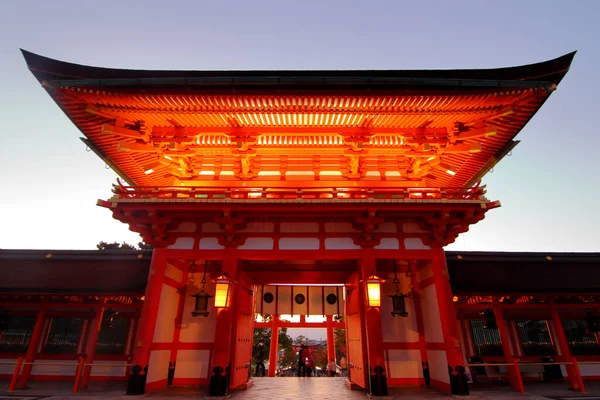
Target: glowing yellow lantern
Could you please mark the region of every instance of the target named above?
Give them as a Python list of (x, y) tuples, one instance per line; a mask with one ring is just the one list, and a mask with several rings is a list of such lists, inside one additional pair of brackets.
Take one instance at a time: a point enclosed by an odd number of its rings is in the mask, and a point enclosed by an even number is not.
[(366, 284), (367, 292), (368, 303), (369, 307), (381, 307), (381, 283), (384, 281), (373, 273), (369, 277), (365, 279)]
[(215, 295), (215, 299), (214, 308), (225, 308), (229, 307), (230, 300), (231, 294), (230, 295), (233, 282), (224, 272), (223, 274), (213, 280), (216, 284)]

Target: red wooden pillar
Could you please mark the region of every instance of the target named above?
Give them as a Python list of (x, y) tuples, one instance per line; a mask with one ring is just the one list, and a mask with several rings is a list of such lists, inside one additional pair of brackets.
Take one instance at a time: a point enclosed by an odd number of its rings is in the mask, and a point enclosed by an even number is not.
[(187, 296), (187, 289), (186, 282), (188, 281), (189, 271), (187, 268), (184, 272), (180, 283), (181, 285), (180, 289), (178, 290), (179, 294), (177, 310), (176, 312), (175, 325), (170, 357), (168, 379), (168, 386), (173, 386), (177, 356), (179, 348), (184, 309), (186, 296)]
[[(561, 355), (560, 357), (561, 361), (571, 362), (573, 357), (572, 357), (564, 329), (560, 317), (556, 308), (552, 305), (552, 322), (556, 336)], [(566, 368), (571, 389), (583, 392), (585, 389), (579, 387), (579, 378), (576, 373), (576, 370), (572, 363), (564, 366)]]
[(453, 395), (467, 395), (469, 394), (465, 372), (464, 359), (460, 345), (458, 323), (455, 309), (453, 301), (453, 296), (449, 281), (449, 277), (444, 250), (441, 248), (435, 250), (435, 255), (432, 259), (432, 270), (436, 291), (441, 325), (443, 333), (447, 359), (451, 391)]
[(326, 327), (327, 347), (327, 351), (328, 365), (333, 359), (334, 363), (336, 361), (335, 344), (334, 332), (333, 321), (333, 316), (329, 314), (326, 318)]
[[(367, 291), (365, 287), (365, 296), (364, 300), (365, 308), (365, 329), (367, 345), (367, 367), (369, 382), (369, 393), (373, 396), (385, 396), (388, 394), (387, 387), (387, 379), (385, 369), (385, 357), (384, 352), (382, 327), (380, 311), (380, 307), (369, 307)], [(361, 259), (361, 276), (363, 280), (376, 271), (376, 260), (371, 249), (363, 249), (363, 255)]]
[(153, 252), (145, 294), (144, 303), (139, 321), (132, 362), (133, 366), (130, 373), (127, 391), (127, 395), (139, 395), (144, 394), (147, 374), (158, 311), (159, 307), (163, 281), (167, 264), (166, 248), (162, 247), (156, 247)]
[[(497, 307), (493, 307), (496, 323), (501, 340), (502, 347), (506, 363), (513, 364), (513, 355), (510, 346), (510, 335), (501, 309)], [(513, 390), (522, 392), (524, 391), (520, 382), (522, 382), (516, 374), (521, 373), (512, 366), (508, 366), (508, 376), (510, 385)]]
[[(421, 358), (423, 377), (425, 385), (429, 386), (431, 382), (429, 367), (428, 357), (423, 318), (423, 313), (419, 291), (417, 275), (415, 273), (411, 278), (411, 282), (413, 286), (413, 294), (412, 292), (417, 327), (419, 338), (419, 347)], [(416, 271), (416, 267), (411, 270)]]
[[(97, 311), (94, 319), (91, 324), (89, 331), (87, 343), (86, 357), (85, 362), (86, 364), (92, 364), (95, 356), (95, 351), (96, 345), (101, 327), (105, 308), (106, 298), (102, 302)], [(86, 389), (88, 385), (91, 373), (92, 367), (91, 365), (84, 366), (83, 378), (81, 382), (81, 388)]]
[[(213, 348), (211, 368), (212, 368), (209, 385), (209, 396), (227, 396), (229, 391), (231, 351), (232, 343), (233, 320), (234, 310), (233, 312), (234, 299), (236, 290), (230, 290), (228, 303), (229, 307), (216, 310), (217, 313), (214, 344)], [(228, 275), (232, 280), (236, 278), (238, 261), (237, 256), (233, 249), (227, 249), (227, 256), (222, 259), (222, 272)]]
[(25, 363), (17, 387), (21, 389), (25, 388), (31, 373), (33, 365), (28, 363), (33, 363), (35, 359), (42, 335), (47, 313), (47, 308), (46, 304), (42, 304), (41, 308), (37, 315), (35, 324), (30, 341), (25, 357)]
[(268, 377), (276, 377), (276, 371), (278, 355), (278, 351), (279, 345), (278, 340), (279, 328), (277, 323), (279, 319), (277, 315), (274, 315), (273, 317), (271, 329), (271, 338), (269, 354), (269, 360)]

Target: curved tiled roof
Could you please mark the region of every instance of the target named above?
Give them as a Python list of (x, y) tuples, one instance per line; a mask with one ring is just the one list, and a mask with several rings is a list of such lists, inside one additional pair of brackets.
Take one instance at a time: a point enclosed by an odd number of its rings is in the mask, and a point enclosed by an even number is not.
[[(299, 168), (280, 156), (298, 157), (309, 170), (322, 167), (342, 171), (349, 180), (364, 179), (369, 173), (384, 177), (381, 171), (397, 172), (406, 181), (408, 186), (443, 187), (471, 186), (515, 146), (514, 138), (541, 106), (567, 72), (575, 53), (537, 64), (495, 69), (416, 70), (222, 71), (161, 71), (100, 68), (63, 62), (23, 51), (28, 67), (62, 109), (87, 138), (83, 140), (123, 178), (134, 186), (176, 186), (183, 180), (192, 180), (208, 187), (213, 178), (201, 174), (224, 170), (237, 176), (244, 168), (255, 182), (258, 172), (266, 168), (268, 172)], [(476, 128), (493, 129), (493, 134), (470, 134)], [(246, 143), (252, 143), (251, 155), (246, 159)], [(355, 138), (364, 134), (361, 129), (370, 131), (366, 138)], [(245, 143), (232, 142), (232, 137)]]

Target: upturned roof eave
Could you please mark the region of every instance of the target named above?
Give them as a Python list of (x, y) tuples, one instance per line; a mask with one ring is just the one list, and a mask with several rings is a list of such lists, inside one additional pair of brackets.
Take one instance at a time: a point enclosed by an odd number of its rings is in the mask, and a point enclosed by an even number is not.
[(118, 69), (88, 66), (60, 61), (21, 50), (29, 69), (40, 82), (47, 81), (57, 85), (84, 86), (125, 86), (129, 87), (152, 86), (185, 86), (189, 85), (232, 86), (313, 86), (324, 88), (358, 86), (370, 87), (389, 86), (468, 88), (479, 87), (484, 88), (495, 87), (541, 87), (559, 83), (568, 71), (575, 54), (572, 52), (551, 60), (532, 64), (504, 68), (482, 69), (426, 70), (247, 70), (196, 71), (186, 70), (148, 70)]

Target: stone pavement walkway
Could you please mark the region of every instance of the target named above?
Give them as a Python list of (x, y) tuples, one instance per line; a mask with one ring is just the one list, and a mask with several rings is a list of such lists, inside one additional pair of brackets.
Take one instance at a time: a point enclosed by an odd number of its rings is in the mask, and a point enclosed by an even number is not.
[[(31, 382), (32, 389), (6, 393), (8, 382), (0, 380), (0, 400), (89, 400), (93, 399), (114, 400), (131, 400), (145, 398), (153, 400), (166, 399), (189, 400), (205, 399), (206, 395), (206, 388), (171, 388), (149, 393), (143, 396), (123, 396), (126, 382), (90, 382), (90, 389), (76, 394), (71, 394), (72, 382)], [(364, 400), (368, 398), (364, 391), (351, 391), (344, 385), (344, 378), (293, 378), (255, 378), (253, 387), (245, 391), (234, 391), (231, 396), (231, 400), (360, 400)], [(566, 390), (567, 383), (549, 384), (526, 384), (527, 394), (523, 395), (513, 392), (506, 386), (471, 387), (471, 396), (458, 398), (469, 400), (481, 399), (504, 400), (547, 399), (562, 400), (600, 400), (600, 382), (589, 382), (586, 387), (589, 393), (584, 395)], [(423, 400), (436, 399), (449, 399), (449, 395), (427, 388), (392, 388), (387, 399)]]

